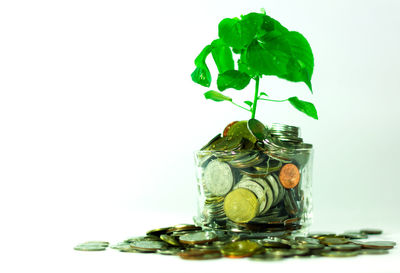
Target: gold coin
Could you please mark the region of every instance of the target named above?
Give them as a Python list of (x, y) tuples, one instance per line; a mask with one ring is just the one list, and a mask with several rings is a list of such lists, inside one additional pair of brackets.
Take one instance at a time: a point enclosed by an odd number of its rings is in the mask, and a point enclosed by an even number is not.
[(249, 140), (253, 143), (255, 143), (257, 139), (253, 135), (250, 131), (247, 126), (247, 121), (245, 120), (243, 121), (239, 121), (233, 124), (232, 124), (227, 133), (227, 136), (241, 137)]
[(221, 252), (225, 257), (232, 258), (240, 258), (252, 256), (254, 254), (259, 254), (265, 252), (264, 248), (259, 244), (253, 241), (249, 240), (242, 240), (244, 241), (239, 241), (227, 244), (221, 248)]
[(234, 124), (238, 122), (239, 121), (234, 121), (230, 123), (225, 127), (225, 128), (223, 132), (223, 136), (227, 136), (228, 132), (232, 126)]
[(253, 219), (257, 214), (259, 210), (259, 203), (257, 198), (254, 193), (247, 189), (241, 188), (237, 188), (229, 193), (225, 198), (224, 203), (224, 210), (227, 217), (231, 220), (237, 223), (246, 223)]
[(169, 244), (170, 245), (176, 246), (180, 246), (180, 243), (172, 236), (164, 234), (161, 234), (160, 237), (161, 240)]
[(300, 173), (296, 165), (290, 163), (285, 165), (281, 168), (279, 175), (279, 179), (281, 183), (286, 189), (290, 189), (296, 187), (298, 184), (300, 180)]

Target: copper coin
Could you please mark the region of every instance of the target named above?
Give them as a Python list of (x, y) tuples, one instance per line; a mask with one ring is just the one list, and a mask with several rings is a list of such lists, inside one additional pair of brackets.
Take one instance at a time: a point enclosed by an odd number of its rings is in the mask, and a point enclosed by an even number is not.
[(389, 241), (371, 241), (367, 242), (362, 242), (360, 243), (362, 247), (362, 248), (369, 249), (392, 249), (396, 244), (395, 242)]
[(279, 174), (279, 178), (281, 183), (286, 189), (290, 189), (296, 187), (298, 184), (300, 180), (300, 174), (299, 170), (295, 164), (289, 163), (290, 164), (285, 164), (281, 169)]
[(226, 137), (228, 133), (229, 130), (232, 126), (233, 125), (239, 121), (234, 121), (230, 123), (225, 127), (225, 128), (223, 132), (223, 136)]
[(382, 234), (382, 230), (378, 229), (364, 229), (360, 230), (361, 235), (362, 234), (373, 235), (377, 235)]

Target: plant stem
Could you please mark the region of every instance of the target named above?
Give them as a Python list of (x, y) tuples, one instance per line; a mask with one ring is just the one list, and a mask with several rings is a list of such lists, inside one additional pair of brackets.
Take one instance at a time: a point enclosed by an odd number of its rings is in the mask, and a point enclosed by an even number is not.
[(252, 107), (252, 111), (251, 111), (252, 113), (251, 118), (254, 119), (255, 117), (256, 110), (257, 104), (258, 99), (259, 99), (258, 95), (259, 89), (259, 78), (260, 77), (256, 76), (255, 81), (256, 81), (255, 88), (255, 93)]
[(260, 100), (270, 101), (275, 102), (283, 102), (288, 101), (288, 99), (280, 100), (276, 100), (261, 98), (257, 98)]
[(247, 111), (251, 111), (250, 110), (233, 102), (232, 100), (231, 102), (232, 104), (243, 109)]

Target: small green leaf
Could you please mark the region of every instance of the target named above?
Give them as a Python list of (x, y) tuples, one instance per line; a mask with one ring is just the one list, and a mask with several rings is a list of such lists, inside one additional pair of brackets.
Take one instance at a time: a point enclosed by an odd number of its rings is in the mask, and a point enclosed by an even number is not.
[(298, 99), (297, 97), (290, 97), (288, 100), (293, 107), (311, 117), (318, 120), (318, 116), (317, 111), (315, 107), (312, 103)]
[(265, 92), (261, 92), (259, 96), (259, 97), (264, 96), (268, 97), (268, 96)]
[(212, 77), (211, 79), (211, 74), (206, 64), (206, 60), (207, 56), (211, 53), (212, 47), (211, 45), (206, 45), (200, 53), (196, 58), (195, 61), (196, 69), (192, 72), (191, 77), (194, 82), (206, 87), (208, 87), (211, 85)]
[(211, 90), (204, 93), (204, 97), (207, 99), (210, 99), (217, 102), (224, 101), (228, 101), (232, 102), (232, 98), (228, 97), (224, 95), (219, 92), (212, 90)]
[(210, 45), (206, 45), (196, 58), (195, 61), (195, 63), (196, 67), (200, 67), (204, 65), (207, 57), (211, 52), (212, 50), (212, 46)]
[(244, 101), (244, 103), (251, 107), (252, 107), (253, 103), (250, 101)]
[(191, 77), (194, 82), (199, 84), (205, 87), (209, 87), (211, 84), (211, 74), (207, 66), (205, 65), (202, 67), (196, 67), (196, 69), (192, 72)]
[(250, 77), (250, 76), (245, 73), (235, 70), (230, 70), (218, 75), (217, 84), (218, 90), (223, 91), (229, 88), (233, 88), (237, 90), (241, 90), (245, 88), (249, 83), (251, 78)]
[(218, 69), (219, 73), (223, 73), (229, 70), (233, 70), (234, 68), (234, 61), (232, 56), (232, 52), (229, 46), (226, 45), (222, 40), (218, 39), (216, 39), (211, 43), (212, 49), (211, 53), (215, 63)]

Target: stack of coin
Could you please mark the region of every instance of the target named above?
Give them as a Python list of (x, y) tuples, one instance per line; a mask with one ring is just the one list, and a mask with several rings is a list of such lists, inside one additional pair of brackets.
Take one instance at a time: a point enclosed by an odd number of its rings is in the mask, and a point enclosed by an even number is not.
[(202, 218), (206, 223), (210, 223), (213, 221), (220, 222), (226, 220), (227, 218), (223, 208), (224, 202), (224, 197), (218, 196), (220, 197), (210, 197), (205, 200), (202, 214)]
[(277, 123), (273, 123), (270, 129), (270, 133), (272, 137), (277, 139), (282, 143), (286, 145), (284, 146), (292, 145), (292, 146), (303, 142), (303, 139), (299, 137), (299, 127), (293, 126)]
[[(280, 230), (301, 228), (307, 225), (309, 207), (304, 206), (309, 203), (305, 194), (309, 181), (311, 147), (305, 147), (299, 135), (299, 127), (280, 124), (275, 124), (269, 129), (258, 121), (253, 119), (248, 121), (231, 122), (225, 129), (223, 133), (216, 136), (196, 154), (200, 175), (198, 175), (199, 180), (200, 208), (196, 223), (204, 227), (245, 230), (251, 226), (259, 228)], [(306, 174), (304, 179), (302, 173)]]

